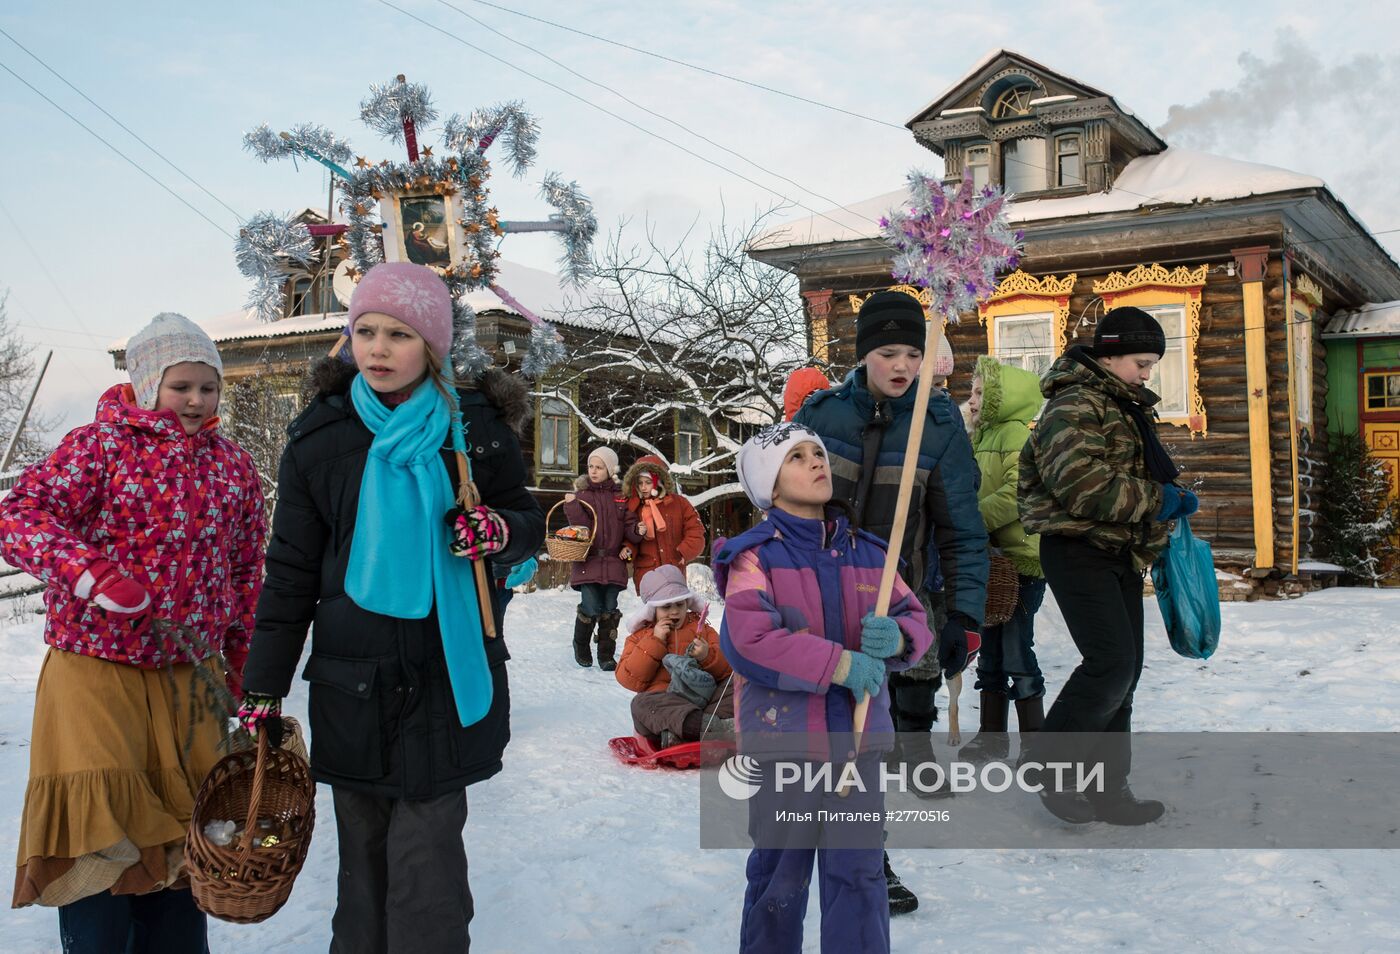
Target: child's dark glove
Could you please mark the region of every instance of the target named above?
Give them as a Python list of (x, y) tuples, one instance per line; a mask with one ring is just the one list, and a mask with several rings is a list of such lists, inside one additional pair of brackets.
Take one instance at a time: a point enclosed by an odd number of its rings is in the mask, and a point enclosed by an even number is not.
[(485, 506), (478, 506), (466, 510), (456, 508), (448, 513), (447, 519), (452, 531), (450, 549), (453, 554), (475, 560), (501, 551), (507, 546), (509, 539), (509, 529), (504, 519), (495, 511)]
[(938, 657), (940, 669), (949, 677), (963, 672), (980, 646), (980, 634), (968, 628), (967, 619), (959, 614), (952, 614), (939, 633), (938, 648)]

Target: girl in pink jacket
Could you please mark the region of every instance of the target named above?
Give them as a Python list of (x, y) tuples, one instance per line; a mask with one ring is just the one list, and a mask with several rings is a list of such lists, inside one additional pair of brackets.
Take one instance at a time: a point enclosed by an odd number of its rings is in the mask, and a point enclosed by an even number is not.
[(71, 431), (48, 458), (29, 467), (0, 504), (0, 554), (47, 585), (45, 638), (49, 645), (36, 692), (30, 771), (19, 843), (13, 906), (57, 905), (65, 952), (125, 950), (127, 934), (146, 937), (149, 950), (205, 952), (205, 917), (194, 905), (183, 870), (183, 845), (196, 791), (215, 761), (226, 714), (216, 700), (220, 682), (238, 696), (263, 566), (266, 511), (259, 479), (249, 454), (217, 432), (222, 366), (216, 347), (201, 329), (181, 316), (165, 313), (129, 340), (126, 355), (132, 384), (114, 386), (100, 398), (95, 421)]

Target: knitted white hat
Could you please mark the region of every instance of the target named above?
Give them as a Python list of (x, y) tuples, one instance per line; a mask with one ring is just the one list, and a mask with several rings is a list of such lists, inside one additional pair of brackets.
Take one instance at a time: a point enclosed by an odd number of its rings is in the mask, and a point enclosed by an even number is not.
[(616, 479), (620, 469), (620, 461), (617, 453), (609, 447), (603, 446), (589, 451), (588, 460), (597, 457), (602, 461), (610, 476)]
[(772, 508), (772, 496), (781, 467), (791, 449), (802, 442), (813, 442), (826, 451), (822, 438), (813, 431), (801, 425), (790, 423), (779, 423), (763, 428), (741, 447), (736, 459), (737, 476), (744, 492), (753, 505), (760, 510), (767, 511)]
[(146, 410), (154, 410), (164, 373), (171, 366), (186, 362), (203, 363), (212, 366), (222, 379), (223, 367), (217, 348), (205, 331), (182, 315), (167, 312), (159, 314), (145, 327), (130, 338), (126, 347), (126, 363), (138, 405)]
[(947, 377), (951, 375), (954, 369), (954, 356), (948, 337), (945, 335), (940, 337), (936, 354), (932, 363), (932, 372), (935, 377)]

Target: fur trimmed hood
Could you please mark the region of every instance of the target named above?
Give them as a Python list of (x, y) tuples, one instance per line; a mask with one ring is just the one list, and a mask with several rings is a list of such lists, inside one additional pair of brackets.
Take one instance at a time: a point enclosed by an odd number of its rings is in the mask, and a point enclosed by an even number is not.
[[(479, 391), (486, 400), (498, 410), (500, 417), (518, 437), (530, 416), (532, 408), (527, 385), (519, 378), (494, 368), (486, 371), (470, 384), (459, 387), (460, 391)], [(303, 386), (303, 397), (307, 402), (314, 398), (348, 393), (351, 382), (358, 371), (355, 366), (336, 359), (325, 357), (314, 362), (308, 371)]]
[(667, 495), (677, 493), (674, 480), (665, 463), (654, 455), (648, 455), (641, 458), (628, 468), (622, 479), (622, 493), (628, 497), (637, 497), (637, 480), (642, 473), (650, 473), (655, 481)]

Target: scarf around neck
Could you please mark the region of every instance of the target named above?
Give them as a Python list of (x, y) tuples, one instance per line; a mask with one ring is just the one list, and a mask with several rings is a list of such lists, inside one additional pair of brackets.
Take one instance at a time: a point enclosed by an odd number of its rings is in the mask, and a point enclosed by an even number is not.
[(482, 719), (492, 702), (492, 681), (484, 649), (479, 607), (470, 562), (449, 553), (450, 529), (443, 517), (455, 505), (452, 484), (440, 455), (453, 417), (446, 398), (429, 380), (421, 383), (407, 400), (395, 407), (385, 406), (362, 375), (354, 377), (350, 395), (357, 415), (374, 436), (364, 467), (345, 583), (345, 593), (364, 610), (400, 619), (425, 619), (435, 606), (444, 653), (460, 723), (465, 727)]

